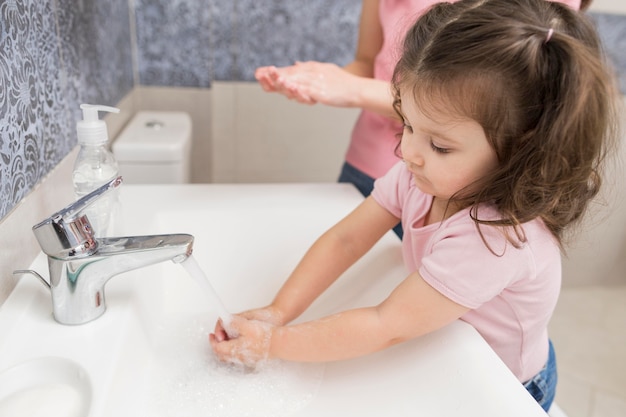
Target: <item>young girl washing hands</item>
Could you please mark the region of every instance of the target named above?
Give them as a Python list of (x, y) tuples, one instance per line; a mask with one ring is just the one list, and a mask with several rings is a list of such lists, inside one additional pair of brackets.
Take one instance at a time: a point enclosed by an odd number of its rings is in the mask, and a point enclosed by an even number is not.
[[(211, 346), (220, 360), (250, 365), (272, 358), (294, 361), (331, 361), (363, 356), (428, 333), (459, 319), (471, 323), (546, 411), (554, 398), (557, 363), (546, 329), (558, 297), (561, 280), (561, 252), (568, 230), (578, 223), (599, 190), (604, 157), (614, 144), (616, 88), (602, 57), (596, 31), (586, 17), (563, 5), (542, 0), (463, 0), (435, 5), (409, 29), (393, 77), (395, 107), (404, 124), (399, 151), (403, 160), (375, 182), (373, 194), (313, 244), (269, 306), (235, 315), (229, 325), (229, 337), (219, 321), (210, 337)], [(409, 274), (378, 306), (349, 310), (314, 321), (288, 325), (401, 219), (404, 226), (403, 255)]]

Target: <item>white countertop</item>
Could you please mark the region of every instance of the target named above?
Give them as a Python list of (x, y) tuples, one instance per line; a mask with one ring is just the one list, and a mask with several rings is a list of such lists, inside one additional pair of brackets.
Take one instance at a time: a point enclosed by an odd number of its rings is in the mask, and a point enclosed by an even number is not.
[[(180, 415), (168, 411), (187, 407), (185, 417), (211, 415), (229, 416), (252, 415), (225, 410), (216, 414), (210, 399), (180, 395), (165, 387), (166, 395), (157, 395), (159, 384), (170, 383), (175, 387), (204, 390), (207, 383), (231, 383), (232, 402), (245, 404), (251, 392), (236, 387), (237, 375), (224, 374), (211, 356), (206, 336), (218, 316), (180, 266), (167, 262), (114, 277), (106, 284), (107, 312), (98, 320), (79, 326), (62, 326), (51, 319), (47, 290), (32, 278), (23, 278), (0, 311), (0, 383), (4, 369), (42, 357), (66, 358), (81, 367), (91, 380), (90, 417), (137, 415), (164, 416)], [(351, 185), (329, 184), (189, 185), (155, 186), (125, 184), (121, 190), (124, 220), (123, 235), (186, 233), (194, 235), (194, 255), (226, 307), (233, 312), (267, 304), (316, 238), (363, 201), (361, 196)], [(469, 324), (457, 321), (439, 331), (365, 357), (320, 365), (311, 393), (290, 416), (323, 416), (542, 417), (547, 416), (481, 337)], [(353, 307), (380, 303), (405, 276), (400, 241), (391, 231), (307, 310), (299, 320), (313, 319)], [(181, 364), (189, 367), (197, 382), (184, 376), (182, 382), (174, 379)], [(44, 256), (40, 256), (31, 266), (46, 276)], [(306, 385), (307, 373), (298, 380)], [(186, 345), (185, 350), (177, 351), (178, 345)], [(0, 388), (0, 411), (3, 400)]]

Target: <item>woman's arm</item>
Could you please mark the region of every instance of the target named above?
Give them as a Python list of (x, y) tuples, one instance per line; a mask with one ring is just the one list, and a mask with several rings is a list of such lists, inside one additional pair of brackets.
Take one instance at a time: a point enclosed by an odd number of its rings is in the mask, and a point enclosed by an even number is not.
[(325, 63), (313, 61), (299, 62), (292, 66), (277, 68), (272, 66), (257, 68), (255, 76), (264, 90), (270, 92), (278, 92), (289, 98), (305, 104), (314, 104), (318, 103), (338, 107), (363, 108), (389, 117), (398, 118), (392, 106), (393, 98), (390, 82), (374, 79), (374, 61), (383, 44), (383, 33), (378, 14), (379, 0), (363, 0), (359, 28), (358, 42), (354, 60), (343, 68), (331, 63)]
[(354, 60), (343, 68), (351, 74), (361, 77), (374, 78), (374, 62), (383, 45), (383, 32), (379, 16), (379, 0), (363, 0), (359, 25), (359, 31), (356, 51)]

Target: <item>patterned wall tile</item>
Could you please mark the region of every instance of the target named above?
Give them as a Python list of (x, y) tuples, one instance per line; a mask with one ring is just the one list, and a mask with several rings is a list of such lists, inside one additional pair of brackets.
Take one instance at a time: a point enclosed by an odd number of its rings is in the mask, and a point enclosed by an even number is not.
[[(209, 32), (210, 10), (208, 0), (139, 0), (135, 2), (138, 54), (137, 58), (141, 85), (161, 85), (187, 87), (210, 87), (210, 45)], [(221, 2), (227, 5), (231, 2)]]
[(30, 190), (67, 155), (76, 144), (75, 123), (80, 114), (78, 104), (83, 101), (114, 105), (132, 89), (133, 81), (128, 4), (127, 0), (0, 0), (0, 219), (4, 217)]
[(354, 55), (361, 0), (321, 0), (302, 2), (275, 0), (236, 0), (232, 1), (214, 0), (137, 0), (135, 8), (137, 32), (139, 77), (141, 85), (155, 85), (201, 87), (209, 87), (212, 80), (254, 80), (253, 73), (256, 67), (262, 65), (288, 65), (297, 60), (318, 60), (346, 64)]
[(83, 103), (100, 104), (113, 106), (121, 100), (125, 94), (133, 88), (134, 83), (128, 0), (58, 0), (58, 14), (60, 45), (60, 54), (63, 61), (65, 72), (64, 86), (73, 127), (76, 119), (81, 117), (79, 105)]
[(626, 16), (620, 15), (593, 13), (589, 13), (596, 23), (597, 30), (600, 35), (606, 51), (616, 70), (619, 78), (622, 93), (626, 95)]
[(209, 0), (210, 14), (209, 31), (210, 53), (210, 62), (209, 72), (211, 75), (211, 81), (216, 80), (235, 80), (236, 62), (234, 47), (236, 20), (235, 7), (236, 1), (226, 2), (219, 0)]
[(236, 4), (235, 35), (233, 52), (235, 60), (235, 72), (231, 75), (238, 80), (254, 80), (254, 71), (258, 66), (274, 65), (278, 66), (291, 65), (297, 60), (301, 61), (312, 60), (336, 63), (343, 66), (353, 60), (358, 34), (358, 26), (360, 14), (361, 0), (344, 0), (340, 1), (324, 0), (301, 2), (274, 0), (238, 0)]
[(0, 217), (2, 217), (33, 188), (40, 178), (59, 162), (62, 157), (63, 149), (50, 149), (47, 143), (66, 123), (64, 112), (59, 112), (59, 105), (63, 100), (56, 73), (59, 64), (54, 37), (46, 35), (55, 32), (54, 16), (52, 8), (53, 0), (33, 0), (21, 2), (0, 2), (0, 18), (2, 22), (0, 33)]

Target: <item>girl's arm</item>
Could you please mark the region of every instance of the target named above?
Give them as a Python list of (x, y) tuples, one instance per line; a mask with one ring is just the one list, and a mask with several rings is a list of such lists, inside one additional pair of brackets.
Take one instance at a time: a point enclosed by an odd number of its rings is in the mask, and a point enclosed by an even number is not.
[[(397, 223), (398, 219), (379, 205), (372, 197), (368, 197), (364, 202), (345, 218), (318, 239), (306, 254), (278, 293), (271, 305), (254, 313), (235, 316), (230, 325), (236, 336), (229, 339), (218, 324), (215, 334), (210, 335), (210, 341), (214, 351), (221, 360), (252, 365), (266, 358), (277, 358), (296, 361), (328, 361), (350, 358), (368, 354), (437, 329), (462, 316), (468, 309), (451, 301), (429, 286), (417, 272), (410, 275), (378, 306), (350, 310), (318, 320), (289, 326), (284, 325), (298, 316), (350, 266), (372, 247), (381, 236)], [(269, 321), (263, 314), (275, 315)]]
[(469, 309), (453, 302), (431, 287), (424, 281), (417, 271), (410, 275), (378, 306), (350, 310), (317, 320), (289, 326), (274, 326), (268, 323), (237, 317), (231, 324), (239, 336), (229, 340), (218, 342), (213, 334), (210, 339), (212, 346), (217, 356), (223, 361), (243, 363), (253, 367), (259, 361), (275, 358), (292, 361), (311, 362), (342, 360), (370, 354), (407, 340), (426, 334), (442, 327), (465, 314)]
[[(370, 195), (362, 203), (343, 219), (320, 237), (307, 252), (278, 292), (273, 302), (267, 307), (242, 313), (235, 317), (245, 319), (262, 321), (276, 325), (286, 324), (297, 317), (346, 270), (364, 254), (388, 231), (400, 220), (381, 207)], [(211, 338), (216, 342), (221, 342), (229, 338), (219, 321)]]
[(342, 360), (366, 355), (431, 332), (442, 327), (463, 315), (468, 309), (448, 299), (429, 285), (415, 272), (407, 277), (382, 303), (374, 307), (356, 309), (333, 315), (323, 319), (291, 326), (269, 328), (270, 336), (267, 357), (287, 360), (312, 362)]
[(321, 236), (309, 249), (277, 294), (270, 308), (281, 313), (281, 324), (288, 323), (297, 317), (309, 307), (312, 302), (334, 282), (342, 274), (359, 259), (387, 232), (398, 223), (399, 219), (391, 214), (376, 202), (370, 195), (354, 210), (338, 223)]

